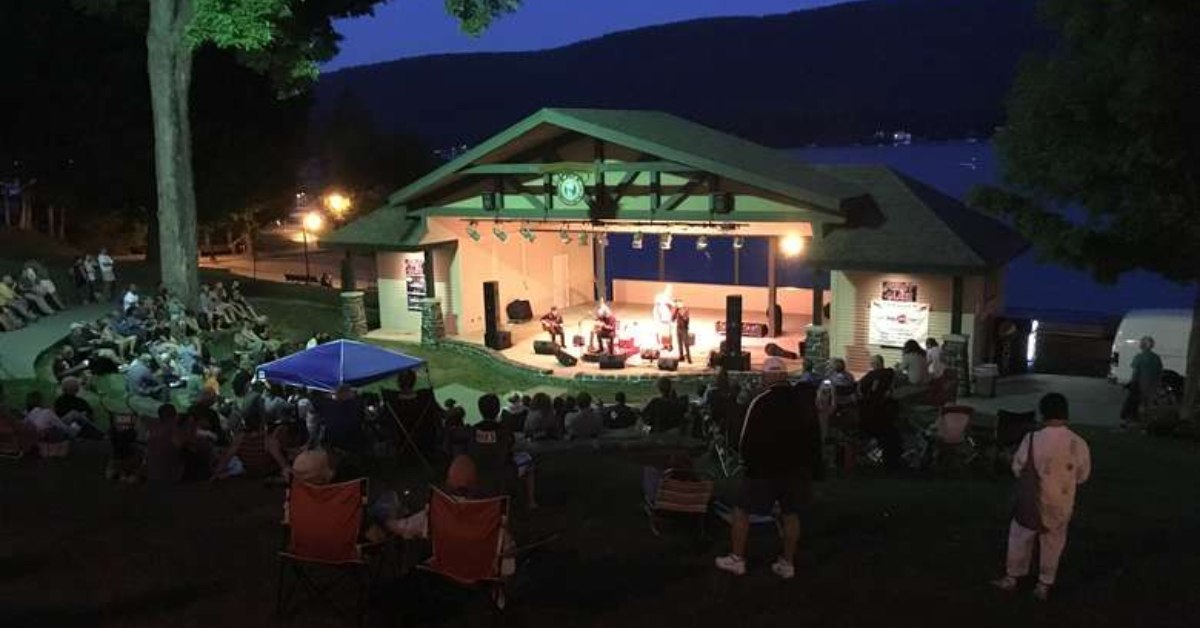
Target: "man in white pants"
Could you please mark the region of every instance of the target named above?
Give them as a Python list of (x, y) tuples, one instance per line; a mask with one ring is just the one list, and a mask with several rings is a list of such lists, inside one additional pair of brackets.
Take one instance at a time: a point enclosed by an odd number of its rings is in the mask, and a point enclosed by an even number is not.
[[(1018, 578), (1028, 575), (1035, 541), (1039, 544), (1039, 572), (1033, 596), (1045, 601), (1055, 581), (1058, 564), (1066, 542), (1068, 526), (1073, 513), (1076, 487), (1088, 479), (1091, 469), (1090, 451), (1086, 442), (1067, 427), (1068, 405), (1066, 398), (1059, 393), (1048, 393), (1039, 401), (1039, 410), (1043, 420), (1043, 429), (1032, 432), (1022, 441), (1013, 459), (1012, 470), (1019, 477), (1028, 460), (1040, 477), (1040, 495), (1038, 501), (1042, 530), (1029, 529), (1017, 523), (1015, 519), (1010, 523), (1005, 576), (993, 582), (995, 586), (1008, 591), (1015, 589)], [(1032, 461), (1029, 455), (1031, 444), (1033, 449)]]

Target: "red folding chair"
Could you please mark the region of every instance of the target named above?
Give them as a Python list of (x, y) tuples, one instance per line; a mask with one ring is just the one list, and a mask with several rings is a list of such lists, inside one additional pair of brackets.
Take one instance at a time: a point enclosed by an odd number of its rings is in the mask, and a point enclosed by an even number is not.
[(489, 591), (498, 609), (504, 609), (505, 601), (503, 563), (514, 558), (514, 553), (505, 551), (509, 501), (506, 496), (483, 499), (471, 499), (454, 497), (433, 486), (430, 497), (428, 526), (433, 555), (418, 567), (442, 577), (459, 586), (484, 588)]
[[(371, 543), (362, 539), (368, 495), (368, 481), (363, 478), (339, 484), (315, 485), (294, 480), (287, 491), (284, 521), (287, 534), (284, 551), (279, 552), (280, 570), (277, 594), (277, 615), (285, 615), (295, 594), (300, 590), (314, 600), (322, 600), (338, 614), (362, 622), (365, 614), (367, 593), (379, 570), (381, 554), (386, 547), (385, 542)], [(344, 584), (357, 585), (357, 599), (353, 609), (345, 608), (333, 594)], [(287, 576), (290, 571), (293, 577), (289, 587)]]

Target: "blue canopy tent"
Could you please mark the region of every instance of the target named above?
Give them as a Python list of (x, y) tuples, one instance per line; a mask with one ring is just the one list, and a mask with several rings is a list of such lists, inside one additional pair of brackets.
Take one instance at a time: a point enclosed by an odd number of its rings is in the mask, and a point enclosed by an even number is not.
[(336, 340), (257, 366), (257, 378), (280, 384), (304, 387), (309, 389), (332, 392), (343, 385), (362, 386), (400, 372), (425, 366), (425, 360), (373, 345), (349, 340)]

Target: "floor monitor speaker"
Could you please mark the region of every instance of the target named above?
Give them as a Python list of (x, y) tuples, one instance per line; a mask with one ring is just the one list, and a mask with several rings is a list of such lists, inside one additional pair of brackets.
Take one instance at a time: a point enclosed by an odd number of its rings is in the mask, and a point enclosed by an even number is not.
[(534, 341), (534, 352), (539, 355), (555, 355), (560, 349), (556, 342), (538, 339)]

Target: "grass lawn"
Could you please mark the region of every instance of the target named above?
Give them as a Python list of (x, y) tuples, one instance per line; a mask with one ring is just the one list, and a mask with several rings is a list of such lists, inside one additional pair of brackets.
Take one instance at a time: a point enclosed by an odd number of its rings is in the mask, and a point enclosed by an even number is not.
[[(1004, 595), (985, 584), (1001, 570), (1010, 482), (985, 477), (888, 479), (866, 472), (821, 483), (810, 514), (806, 516), (797, 579), (781, 583), (766, 570), (777, 543), (769, 529), (752, 534), (749, 575), (739, 579), (714, 571), (710, 560), (726, 548), (724, 524), (710, 521), (711, 539), (698, 540), (682, 525), (660, 539), (651, 535), (638, 505), (640, 465), (633, 459), (585, 450), (549, 456), (539, 461), (542, 510), (518, 516), (518, 529), (561, 530), (562, 536), (523, 567), (508, 625), (535, 627), (786, 626), (1078, 626), (1091, 628), (1194, 626), (1200, 607), (1196, 574), (1200, 568), (1200, 481), (1196, 444), (1083, 429), (1093, 448), (1096, 474), (1083, 491), (1053, 601), (1038, 605), (1026, 594)], [(103, 481), (103, 447), (89, 445), (66, 460), (5, 462), (0, 471), (4, 532), (0, 544), (0, 626), (258, 626), (272, 623), (281, 489), (247, 481), (180, 487), (165, 493)], [(417, 577), (383, 584), (368, 625), (490, 625), (481, 608)], [(284, 626), (338, 626), (337, 619), (308, 607)], [(420, 483), (411, 473), (389, 467), (375, 486)]]

